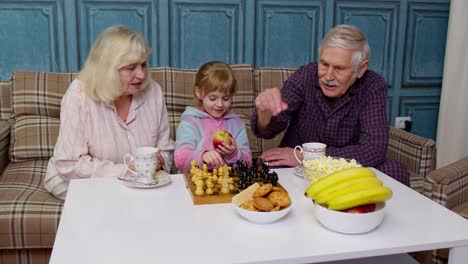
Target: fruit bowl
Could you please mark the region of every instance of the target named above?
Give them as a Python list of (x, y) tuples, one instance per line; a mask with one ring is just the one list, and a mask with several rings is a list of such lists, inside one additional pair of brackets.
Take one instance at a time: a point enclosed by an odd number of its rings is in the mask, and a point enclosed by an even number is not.
[(314, 203), (314, 208), (315, 216), (320, 223), (327, 228), (333, 231), (341, 233), (350, 234), (356, 234), (365, 233), (370, 231), (376, 228), (383, 220), (385, 212), (385, 203), (384, 202), (380, 203), (377, 203), (375, 211), (371, 212), (363, 213), (354, 213), (339, 211), (331, 210), (319, 204)]
[(242, 208), (241, 205), (246, 201), (252, 199), (253, 194), (260, 186), (257, 182), (243, 191), (236, 195), (232, 199), (232, 208), (241, 216), (247, 220), (254, 223), (261, 224), (267, 224), (272, 223), (282, 218), (289, 213), (292, 207), (292, 204), (277, 211), (271, 211), (267, 212), (259, 211), (253, 211)]

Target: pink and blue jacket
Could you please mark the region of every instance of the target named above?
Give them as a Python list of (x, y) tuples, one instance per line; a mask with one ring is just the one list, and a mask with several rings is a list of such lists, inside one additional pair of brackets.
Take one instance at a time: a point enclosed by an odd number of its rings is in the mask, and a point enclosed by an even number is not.
[(208, 114), (193, 107), (188, 106), (182, 115), (180, 124), (178, 125), (176, 135), (176, 143), (174, 157), (176, 167), (181, 171), (191, 169), (191, 160), (196, 160), (199, 165), (203, 164), (202, 155), (205, 151), (214, 149), (212, 138), (214, 134), (219, 130), (226, 130), (232, 135), (236, 143), (237, 149), (232, 155), (223, 157), (227, 164), (234, 163), (238, 160), (245, 160), (250, 166), (252, 162), (252, 155), (250, 150), (248, 138), (244, 122), (240, 118), (239, 116), (230, 111), (221, 118), (217, 120)]

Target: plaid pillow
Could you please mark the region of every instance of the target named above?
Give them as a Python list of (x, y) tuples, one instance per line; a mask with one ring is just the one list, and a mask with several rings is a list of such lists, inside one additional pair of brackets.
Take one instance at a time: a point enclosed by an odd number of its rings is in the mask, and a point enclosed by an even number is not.
[(54, 117), (59, 118), (61, 99), (71, 83), (76, 76), (76, 73), (58, 73), (36, 72), (15, 72), (12, 77), (12, 107), (14, 112), (17, 117), (23, 115), (36, 115)]
[(11, 126), (9, 122), (5, 121), (0, 121), (0, 172), (2, 172), (6, 165), (10, 162), (8, 157), (8, 153), (10, 142), (10, 136)]
[(11, 141), (10, 146), (10, 160), (14, 162), (41, 159), (48, 159), (52, 156), (59, 132), (60, 124), (60, 120), (57, 118), (28, 115), (26, 116), (17, 117), (15, 122), (12, 127)]
[(263, 91), (267, 88), (272, 88), (274, 87), (281, 88), (283, 84), (296, 70), (292, 68), (259, 68), (254, 71), (254, 81), (255, 85), (253, 86), (257, 89), (256, 93), (259, 93)]
[[(267, 88), (272, 88), (274, 87), (281, 88), (283, 84), (296, 70), (291, 68), (259, 68), (254, 71), (254, 86), (257, 94), (263, 91)], [(262, 139), (260, 149), (265, 150), (279, 146), (280, 143), (285, 132), (281, 132), (276, 136), (272, 139)]]
[(0, 120), (8, 120), (11, 116), (12, 118), (11, 98), (11, 81), (1, 81), (0, 84)]

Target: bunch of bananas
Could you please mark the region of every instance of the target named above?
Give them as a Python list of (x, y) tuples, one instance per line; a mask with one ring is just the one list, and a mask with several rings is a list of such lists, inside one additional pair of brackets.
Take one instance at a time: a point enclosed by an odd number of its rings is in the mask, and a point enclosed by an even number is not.
[(312, 199), (317, 203), (323, 205), (327, 205), (330, 210), (343, 210), (362, 205), (383, 202), (390, 199), (392, 196), (392, 190), (382, 184), (382, 183), (371, 169), (363, 167), (359, 167), (357, 168), (351, 168), (338, 171), (318, 180), (310, 185), (307, 189), (305, 193), (306, 196)]

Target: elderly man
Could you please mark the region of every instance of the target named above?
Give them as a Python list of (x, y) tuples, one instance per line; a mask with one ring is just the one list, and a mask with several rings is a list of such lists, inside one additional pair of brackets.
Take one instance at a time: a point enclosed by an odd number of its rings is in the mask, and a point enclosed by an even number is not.
[(255, 101), (256, 111), (251, 118), (252, 129), (257, 136), (263, 138), (272, 138), (282, 131), (287, 130), (278, 148), (266, 150), (261, 157), (269, 162), (271, 166), (294, 166), (299, 165), (293, 154), (293, 147), (308, 142), (321, 142), (327, 145), (326, 155), (351, 159), (355, 159), (364, 166), (374, 167), (403, 183), (409, 186), (409, 176), (407, 171), (399, 161), (386, 159), (386, 155), (389, 133), (389, 125), (386, 112), (387, 87), (383, 78), (374, 72), (368, 69), (370, 51), (366, 37), (358, 28), (348, 25), (339, 25), (330, 30), (321, 42), (319, 50), (319, 61), (302, 66), (285, 82), (281, 90), (277, 88), (270, 88), (259, 94)]

